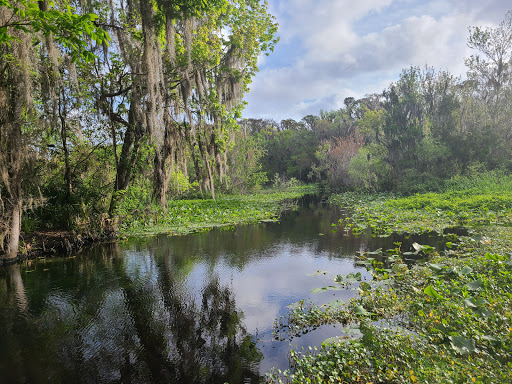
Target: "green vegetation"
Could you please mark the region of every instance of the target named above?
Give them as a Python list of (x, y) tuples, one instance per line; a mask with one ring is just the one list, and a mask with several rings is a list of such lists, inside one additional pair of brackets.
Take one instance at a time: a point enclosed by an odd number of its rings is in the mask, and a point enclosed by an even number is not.
[(160, 233), (168, 233), (178, 235), (207, 230), (213, 227), (228, 227), (239, 224), (246, 224), (267, 221), (277, 221), (282, 211), (291, 207), (296, 199), (307, 193), (313, 193), (317, 192), (316, 186), (293, 187), (285, 191), (272, 190), (256, 194), (231, 196), (221, 196), (216, 199), (176, 200), (170, 202), (166, 211), (162, 210), (158, 205), (151, 205), (147, 206), (143, 204), (129, 205), (126, 198), (123, 204), (123, 210), (119, 213), (123, 223), (119, 231), (122, 236), (136, 236)]
[(474, 171), (467, 176), (458, 176), (447, 182), (444, 192), (419, 194), (395, 199), (392, 194), (360, 195), (353, 193), (348, 193), (332, 196), (330, 201), (345, 207), (351, 207), (351, 215), (346, 223), (357, 231), (371, 228), (375, 234), (384, 235), (393, 232), (417, 232), (433, 231), (442, 232), (446, 228), (461, 226), (476, 228), (480, 231), (487, 232), (490, 226), (510, 226), (512, 222), (512, 177), (501, 171), (482, 173)]
[[(386, 235), (393, 231), (413, 233), (437, 230), (444, 234), (445, 248), (437, 249), (415, 243), (411, 251), (402, 249), (399, 242), (394, 249), (361, 254), (359, 263), (366, 266), (373, 276), (371, 282), (360, 282), (360, 276), (336, 276), (334, 283), (358, 289), (360, 296), (340, 308), (301, 303), (293, 307), (287, 317), (279, 319), (275, 332), (283, 339), (326, 323), (340, 322), (345, 325), (345, 334), (339, 338), (327, 340), (320, 347), (304, 352), (291, 352), (292, 371), (272, 372), (267, 376), (271, 382), (315, 382), (470, 383), (487, 383), (510, 382), (512, 378), (512, 201), (510, 195), (511, 177), (494, 172), (476, 177), (458, 178), (451, 181), (449, 189), (439, 194), (430, 193), (398, 198), (380, 195), (359, 197), (354, 194), (343, 194), (331, 198), (344, 206), (352, 205), (354, 215), (340, 221), (340, 225), (348, 224), (356, 232), (370, 227), (375, 235)], [(469, 231), (469, 236), (457, 236), (450, 227), (463, 224)], [(410, 257), (421, 258), (416, 264), (404, 263)], [(350, 337), (354, 328), (360, 332), (360, 337)]]
[(121, 221), (124, 197), (144, 194), (143, 202), (158, 203), (164, 211), (168, 201), (177, 197), (195, 195), (215, 199), (216, 192), (252, 192), (268, 179), (258, 163), (263, 153), (252, 139), (241, 134), (237, 122), (245, 105), (243, 98), (257, 70), (258, 56), (272, 52), (277, 40), (277, 26), (266, 2), (257, 0), (215, 0), (145, 1), (123, 0), (116, 4), (105, 0), (80, 2), (70, 1), (0, 0), (0, 225), (0, 260), (16, 261), (21, 231), (61, 230), (94, 235), (117, 232), (116, 225), (135, 226)]
[(503, 169), (508, 171), (512, 170), (511, 134), (509, 122), (512, 118), (511, 100), (512, 94), (512, 50), (510, 44), (512, 33), (512, 11), (498, 27), (471, 27), (467, 45), (473, 49), (472, 55), (465, 60), (467, 75), (464, 80), (446, 72), (427, 67), (413, 67), (404, 69), (397, 80), (393, 82), (380, 93), (371, 94), (359, 99), (348, 97), (340, 109), (303, 117), (300, 121), (285, 119), (279, 123), (272, 120), (249, 119), (246, 124), (251, 133), (267, 152), (262, 160), (263, 170), (270, 175), (277, 173), (283, 176), (322, 183), (333, 189), (358, 191), (368, 193), (391, 191), (407, 194), (422, 192), (439, 192), (446, 181), (457, 175), (464, 175), (476, 167), (485, 170)]
[[(512, 382), (512, 137), (510, 127), (512, 119), (512, 12), (495, 28), (471, 28), (468, 43), (475, 53), (465, 61), (468, 77), (464, 81), (446, 72), (416, 67), (404, 69), (398, 79), (381, 92), (358, 99), (346, 98), (342, 109), (306, 116), (300, 121), (242, 119), (243, 99), (257, 70), (258, 58), (273, 51), (278, 41), (276, 23), (264, 0), (96, 1), (70, 1), (0, 0), (0, 262), (16, 261), (19, 253), (28, 254), (32, 244), (19, 241), (27, 232), (64, 230), (74, 234), (140, 236), (158, 233), (183, 234), (246, 223), (278, 220), (281, 211), (303, 194), (317, 191), (315, 186), (297, 186), (310, 181), (335, 190), (351, 191), (332, 196), (330, 201), (349, 210), (337, 225), (358, 234), (366, 230), (377, 236), (436, 232), (445, 239), (443, 250), (416, 243), (410, 251), (397, 242), (394, 249), (363, 253), (358, 261), (372, 273), (373, 281), (362, 281), (361, 274), (336, 275), (333, 284), (313, 292), (355, 288), (361, 295), (347, 304), (336, 300), (320, 306), (302, 301), (291, 306), (288, 316), (276, 320), (276, 337), (286, 339), (329, 322), (346, 325), (346, 334), (306, 353), (291, 353), (292, 371), (271, 373), (268, 380), (302, 382)], [(262, 189), (272, 183), (274, 190)]]

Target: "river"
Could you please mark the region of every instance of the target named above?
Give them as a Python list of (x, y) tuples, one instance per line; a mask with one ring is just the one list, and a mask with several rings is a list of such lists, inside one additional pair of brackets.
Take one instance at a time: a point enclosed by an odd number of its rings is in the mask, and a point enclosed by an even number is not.
[(371, 276), (355, 263), (356, 252), (392, 247), (397, 238), (357, 237), (342, 229), (331, 226), (342, 214), (339, 209), (322, 202), (317, 198), (304, 198), (299, 201), (296, 209), (286, 212), (279, 223), (262, 223), (181, 236), (161, 236), (95, 246), (72, 257), (35, 260), (0, 270), (0, 383), (224, 383), (259, 382), (266, 371), (273, 367), (288, 368), (288, 353), (291, 348), (320, 344), (323, 340), (341, 333), (341, 326), (324, 326), (292, 340), (275, 340), (273, 333), (275, 319), (287, 313), (287, 306), (302, 299), (323, 303), (336, 299), (347, 301), (358, 294), (354, 289), (311, 293), (312, 289), (333, 284), (334, 275), (360, 271), (367, 280)]

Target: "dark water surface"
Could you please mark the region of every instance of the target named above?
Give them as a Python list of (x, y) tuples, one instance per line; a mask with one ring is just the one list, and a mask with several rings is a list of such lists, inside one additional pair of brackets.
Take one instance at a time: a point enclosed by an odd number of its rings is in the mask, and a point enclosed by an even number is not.
[[(392, 247), (397, 238), (356, 237), (343, 231), (332, 232), (331, 223), (337, 222), (341, 214), (338, 208), (320, 203), (319, 199), (304, 199), (299, 202), (299, 209), (285, 213), (280, 223), (265, 223), (178, 237), (162, 236), (120, 244), (108, 244), (95, 247), (72, 258), (47, 259), (0, 269), (0, 383), (224, 383), (259, 382), (265, 371), (275, 366), (285, 370), (288, 366), (287, 352), (294, 346), (318, 345), (324, 340), (340, 333), (341, 329), (329, 325), (291, 341), (274, 341), (272, 332), (275, 319), (287, 312), (286, 306), (304, 298), (322, 304), (334, 299), (347, 300), (357, 295), (355, 290), (333, 291), (311, 294), (310, 289), (331, 285), (334, 275), (358, 271), (369, 278), (367, 271), (355, 265), (355, 252)], [(327, 275), (307, 276), (318, 270), (330, 271)]]

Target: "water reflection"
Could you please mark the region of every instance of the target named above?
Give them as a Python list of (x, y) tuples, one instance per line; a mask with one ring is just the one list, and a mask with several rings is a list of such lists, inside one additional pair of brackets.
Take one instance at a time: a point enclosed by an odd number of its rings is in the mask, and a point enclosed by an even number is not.
[[(338, 209), (304, 199), (296, 211), (288, 212), (280, 223), (269, 223), (179, 237), (162, 236), (119, 244), (102, 245), (74, 258), (33, 261), (21, 266), (11, 266), (0, 271), (0, 382), (61, 383), (219, 383), (259, 382), (261, 374), (272, 367), (287, 368), (290, 343), (274, 341), (272, 333), (274, 319), (286, 313), (288, 304), (305, 298), (321, 304), (333, 299), (348, 300), (356, 295), (356, 290), (336, 291), (310, 294), (310, 289), (332, 284), (333, 275), (359, 271), (368, 279), (366, 271), (354, 263), (355, 252), (393, 247), (398, 238), (356, 237), (330, 227), (341, 215)], [(293, 341), (298, 344), (319, 344), (326, 338), (339, 334), (340, 330), (333, 327), (324, 327), (316, 333)], [(330, 274), (315, 276), (306, 275), (319, 270), (328, 270)]]
[[(24, 272), (25, 288), (19, 266), (11, 266), (0, 275), (0, 292), (2, 335), (0, 339), (0, 370), (3, 382), (71, 382), (94, 383), (104, 382), (135, 383), (185, 383), (259, 382), (258, 364), (262, 357), (251, 336), (245, 330), (242, 323), (242, 313), (237, 309), (232, 290), (220, 285), (218, 279), (209, 280), (200, 294), (200, 305), (176, 287), (176, 281), (170, 263), (154, 263), (154, 257), (147, 253), (138, 260), (124, 255), (117, 245), (99, 248), (85, 259), (71, 259), (41, 263), (30, 266)], [(27, 302), (27, 290), (31, 296)]]

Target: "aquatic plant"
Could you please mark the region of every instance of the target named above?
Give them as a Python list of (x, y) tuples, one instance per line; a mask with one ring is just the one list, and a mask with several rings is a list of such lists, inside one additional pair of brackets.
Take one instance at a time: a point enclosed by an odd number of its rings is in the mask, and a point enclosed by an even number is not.
[[(336, 382), (451, 383), (487, 383), (510, 382), (512, 378), (512, 245), (512, 198), (506, 189), (507, 182), (493, 184), (492, 189), (458, 189), (436, 194), (432, 193), (392, 199), (385, 195), (367, 195), (343, 194), (330, 198), (343, 206), (349, 206), (353, 213), (339, 223), (357, 230), (370, 228), (374, 234), (385, 234), (393, 231), (415, 233), (436, 230), (445, 236), (445, 250), (416, 244), (411, 252), (404, 252), (399, 245), (388, 252), (380, 250), (361, 255), (357, 262), (367, 267), (373, 277), (372, 281), (358, 281), (351, 276), (351, 287), (358, 290), (360, 296), (333, 310), (326, 306), (309, 304), (301, 308), (292, 308), (288, 315), (278, 321), (276, 331), (280, 338), (300, 336), (302, 330), (308, 330), (316, 324), (338, 322), (344, 326), (341, 337), (326, 340), (322, 345), (303, 351), (292, 351), (290, 355), (291, 369), (283, 372), (275, 370), (268, 373), (268, 382), (295, 382), (332, 383)], [(409, 267), (401, 261), (415, 252), (422, 253), (425, 260)], [(451, 233), (450, 227), (463, 224), (469, 229), (465, 236)], [(391, 262), (387, 264), (377, 260), (376, 254), (390, 255)], [(360, 331), (354, 336), (344, 332), (355, 328)], [(336, 277), (335, 284), (346, 282), (346, 277)]]

